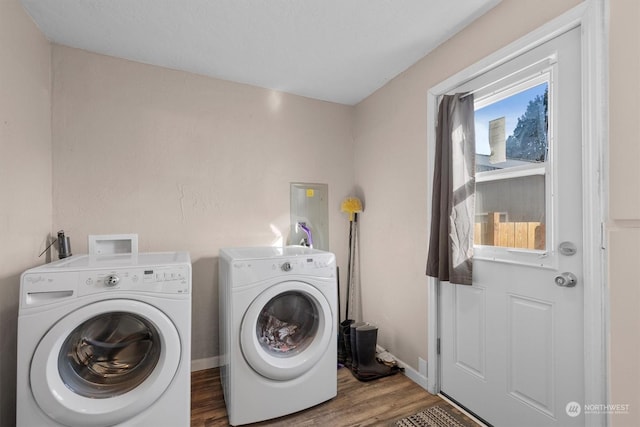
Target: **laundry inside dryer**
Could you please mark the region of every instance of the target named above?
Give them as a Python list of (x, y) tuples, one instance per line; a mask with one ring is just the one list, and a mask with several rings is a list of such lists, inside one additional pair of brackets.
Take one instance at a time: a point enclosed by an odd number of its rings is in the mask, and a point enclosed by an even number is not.
[(278, 354), (287, 354), (294, 351), (303, 351), (313, 339), (318, 327), (317, 322), (318, 314), (314, 306), (306, 295), (294, 291), (281, 294), (269, 301), (263, 310), (257, 323), (257, 330), (260, 342), (267, 351)]

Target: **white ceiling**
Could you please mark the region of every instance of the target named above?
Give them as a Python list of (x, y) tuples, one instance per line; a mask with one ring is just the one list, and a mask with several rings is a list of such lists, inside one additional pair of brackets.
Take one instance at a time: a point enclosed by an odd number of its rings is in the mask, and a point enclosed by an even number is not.
[(20, 0), (24, 7), (49, 40), (56, 43), (108, 55), (328, 101), (351, 105), (357, 104), (496, 4), (501, 0)]

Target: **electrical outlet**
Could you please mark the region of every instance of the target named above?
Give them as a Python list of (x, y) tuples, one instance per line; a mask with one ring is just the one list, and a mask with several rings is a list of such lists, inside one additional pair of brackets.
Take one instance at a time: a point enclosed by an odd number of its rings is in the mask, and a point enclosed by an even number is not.
[(427, 361), (419, 357), (418, 360), (419, 372), (421, 375), (426, 377), (427, 375)]

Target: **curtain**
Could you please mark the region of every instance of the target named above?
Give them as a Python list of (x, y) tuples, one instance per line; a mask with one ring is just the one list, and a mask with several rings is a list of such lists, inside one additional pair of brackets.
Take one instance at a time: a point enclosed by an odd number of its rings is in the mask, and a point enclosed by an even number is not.
[(435, 166), (433, 182), (432, 217), (426, 275), (457, 284), (472, 285), (473, 234), (475, 215), (475, 139), (474, 116), (474, 99), (472, 94), (444, 95), (439, 107), (436, 140)]

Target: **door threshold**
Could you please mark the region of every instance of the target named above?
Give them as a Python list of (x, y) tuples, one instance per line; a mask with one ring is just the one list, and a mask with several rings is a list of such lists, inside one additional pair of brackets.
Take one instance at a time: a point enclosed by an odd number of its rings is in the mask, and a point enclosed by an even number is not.
[(463, 413), (468, 417), (478, 424), (479, 426), (484, 427), (493, 427), (492, 425), (476, 414), (463, 406), (454, 399), (449, 396), (445, 393), (441, 391), (438, 396)]

